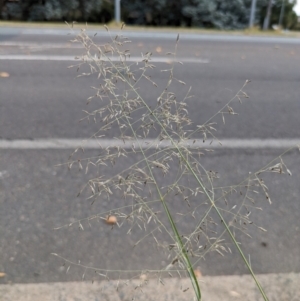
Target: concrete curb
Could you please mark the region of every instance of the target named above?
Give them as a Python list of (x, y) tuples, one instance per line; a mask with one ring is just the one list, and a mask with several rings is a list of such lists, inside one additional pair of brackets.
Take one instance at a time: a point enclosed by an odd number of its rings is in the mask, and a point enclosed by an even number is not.
[[(194, 300), (193, 290), (189, 279), (181, 279), (172, 278), (168, 279), (163, 279), (161, 284), (158, 280), (152, 279), (148, 281), (141, 280), (127, 281), (122, 280), (118, 281), (84, 282), (49, 283), (27, 284), (12, 284), (0, 285), (0, 297), (1, 301), (76, 301), (90, 300), (117, 301), (137, 300), (150, 301), (165, 300), (186, 301)], [(252, 278), (248, 275), (242, 276), (225, 276), (203, 277), (199, 279), (203, 301), (226, 301), (233, 300), (254, 301), (263, 300)], [(270, 301), (295, 301), (300, 300), (300, 274), (291, 273), (287, 274), (266, 274), (257, 276), (267, 294)]]
[[(300, 45), (300, 40), (299, 36), (283, 36), (273, 35), (275, 36), (267, 35), (257, 35), (235, 34), (224, 32), (214, 34), (189, 32), (180, 32), (180, 40), (195, 41), (212, 41), (235, 42), (262, 43), (291, 44)], [(4, 36), (9, 35), (25, 35), (60, 36), (64, 36), (68, 35), (70, 37), (75, 36), (80, 33), (80, 26), (73, 29), (45, 28), (23, 27), (25, 28), (15, 27), (6, 27), (0, 26), (0, 34)], [(160, 30), (162, 31), (146, 30), (145, 31), (139, 30), (129, 29), (123, 32), (125, 36), (130, 39), (139, 39), (146, 38), (144, 39), (170, 40), (175, 41), (178, 33), (177, 31), (168, 31)], [(106, 30), (102, 28), (88, 28), (85, 33), (91, 37), (93, 37), (97, 31), (97, 37), (108, 37)], [(115, 35), (120, 34), (120, 30), (110, 29), (110, 34)]]
[[(299, 37), (299, 31), (279, 31), (269, 30), (265, 31), (257, 30), (251, 30), (247, 29), (243, 30), (229, 30), (207, 29), (194, 27), (190, 28), (186, 27), (177, 27), (163, 26), (159, 27), (153, 26), (144, 26), (132, 25), (126, 24), (124, 31), (138, 31), (159, 32), (178, 33), (182, 34), (187, 33), (214, 35), (214, 34), (221, 35), (249, 36), (276, 37)], [(0, 28), (25, 28), (33, 29), (31, 28), (52, 29), (64, 29), (68, 28), (68, 25), (63, 21), (55, 23), (49, 22), (7, 21), (0, 20)], [(86, 28), (93, 30), (97, 30), (101, 29), (105, 31), (104, 24), (100, 23), (88, 23), (87, 27), (85, 22), (74, 23), (74, 28)], [(110, 30), (120, 30), (121, 25), (109, 23), (110, 24), (106, 24)], [(69, 27), (73, 24), (69, 22)]]

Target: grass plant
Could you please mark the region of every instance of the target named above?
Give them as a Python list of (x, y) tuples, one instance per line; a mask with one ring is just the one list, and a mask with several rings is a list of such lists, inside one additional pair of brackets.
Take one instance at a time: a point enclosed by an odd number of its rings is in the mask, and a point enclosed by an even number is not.
[[(268, 299), (237, 239), (237, 232), (249, 236), (248, 227), (255, 227), (263, 232), (267, 230), (252, 222), (251, 216), (261, 209), (257, 203), (263, 199), (271, 203), (269, 191), (263, 179), (265, 173), (292, 174), (282, 160), (284, 153), (262, 168), (252, 173), (238, 184), (222, 187), (215, 185), (219, 173), (205, 167), (205, 157), (210, 155), (215, 144), (221, 144), (216, 135), (216, 123), (221, 120), (225, 124), (227, 118), (236, 116), (236, 106), (249, 98), (244, 90), (249, 81), (246, 81), (236, 95), (211, 117), (197, 124), (188, 117), (189, 101), (192, 97), (190, 89), (183, 80), (177, 79), (174, 70), (175, 66), (181, 65), (176, 56), (179, 40), (179, 34), (174, 42), (176, 50), (167, 54), (170, 58), (168, 67), (161, 71), (166, 77), (166, 83), (163, 88), (151, 78), (151, 72), (157, 67), (151, 62), (152, 52), (142, 53), (140, 61), (134, 62), (130, 60), (130, 53), (126, 46), (130, 42), (122, 33), (113, 37), (106, 26), (109, 42), (97, 45), (84, 29), (72, 42), (82, 44), (85, 52), (72, 67), (77, 68), (80, 76), (97, 76), (98, 85), (93, 87), (95, 93), (86, 101), (100, 104), (96, 110), (87, 111), (83, 120), (93, 121), (99, 124), (99, 130), (88, 138), (99, 140), (99, 155), (92, 158), (79, 156), (80, 148), (76, 149), (71, 155), (67, 164), (69, 168), (76, 166), (88, 173), (90, 168), (110, 165), (114, 169), (117, 165), (122, 170), (109, 177), (103, 174), (89, 180), (78, 194), (87, 193), (91, 203), (100, 202), (104, 198), (108, 200), (121, 195), (120, 207), (78, 220), (65, 226), (76, 226), (84, 230), (84, 222), (90, 225), (94, 221), (102, 220), (112, 226), (128, 227), (128, 235), (136, 227), (145, 231), (145, 235), (136, 241), (135, 245), (142, 243), (145, 238), (152, 237), (154, 243), (168, 253), (169, 263), (161, 270), (151, 270), (146, 267), (144, 271), (131, 271), (137, 276), (154, 273), (161, 282), (163, 276), (186, 275), (190, 278), (196, 300), (202, 300), (201, 291), (195, 270), (200, 261), (210, 252), (223, 256), (227, 253), (232, 253), (232, 245), (236, 248), (253, 278), (264, 301)], [(87, 266), (64, 259), (67, 263), (94, 270), (101, 276), (108, 278), (110, 273), (116, 272), (122, 274), (122, 270), (115, 271)], [(101, 148), (101, 140), (107, 137), (121, 142), (120, 146)], [(155, 100), (144, 92), (139, 86), (144, 80), (154, 89)], [(173, 91), (179, 85), (185, 90), (184, 97), (177, 97)], [(122, 159), (130, 157), (136, 158), (133, 164), (123, 167)], [(169, 240), (167, 244), (159, 240), (167, 236)], [(232, 243), (224, 238), (226, 233)], [(181, 224), (189, 225), (182, 229)]]

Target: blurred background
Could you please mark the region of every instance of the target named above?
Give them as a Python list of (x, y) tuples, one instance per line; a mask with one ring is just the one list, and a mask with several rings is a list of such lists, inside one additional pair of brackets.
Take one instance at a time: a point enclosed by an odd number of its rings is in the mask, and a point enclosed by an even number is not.
[[(21, 21), (79, 21), (88, 22), (107, 23), (119, 18), (127, 24), (138, 25), (194, 27), (224, 29), (242, 29), (246, 28), (250, 25), (265, 29), (272, 28), (272, 26), (279, 26), (285, 29), (300, 29), (297, 14), (299, 11), (296, 0), (234, 0), (230, 1), (212, 0), (180, 0), (176, 1), (158, 0), (22, 0), (0, 0), (0, 16), (2, 20)], [(116, 16), (116, 10), (121, 11)]]

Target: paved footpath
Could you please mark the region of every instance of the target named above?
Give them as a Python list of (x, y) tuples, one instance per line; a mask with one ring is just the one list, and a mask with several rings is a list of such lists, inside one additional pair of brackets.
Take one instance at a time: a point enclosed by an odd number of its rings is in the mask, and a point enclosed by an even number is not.
[[(51, 283), (4, 285), (0, 286), (0, 297), (1, 301), (10, 301), (14, 300), (25, 301), (72, 301), (95, 300), (112, 301), (141, 300), (145, 301), (156, 300), (166, 300), (185, 301), (194, 299), (193, 291), (189, 279), (171, 279), (163, 280), (163, 284), (154, 279), (149, 281), (139, 280), (122, 282), (122, 281), (83, 282)], [(226, 276), (204, 277), (199, 279), (202, 295), (202, 300), (206, 301), (230, 301), (228, 300), (258, 301), (263, 299), (254, 283), (253, 279), (248, 275), (242, 276)], [(299, 274), (289, 273), (291, 274), (271, 274), (259, 275), (258, 277), (267, 294), (270, 301), (296, 301), (300, 300), (300, 289), (299, 291), (300, 278)]]

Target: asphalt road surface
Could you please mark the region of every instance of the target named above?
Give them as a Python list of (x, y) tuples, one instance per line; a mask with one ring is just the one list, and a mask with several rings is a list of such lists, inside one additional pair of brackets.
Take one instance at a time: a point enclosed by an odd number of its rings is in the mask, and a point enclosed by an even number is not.
[[(139, 154), (130, 154), (126, 160), (121, 159), (117, 169), (107, 166), (92, 169), (90, 174), (63, 166), (55, 166), (66, 162), (73, 149), (69, 147), (58, 149), (51, 148), (35, 149), (29, 146), (37, 139), (52, 141), (59, 139), (84, 139), (94, 134), (100, 128), (98, 123), (79, 122), (85, 115), (82, 110), (97, 109), (100, 103), (92, 102), (88, 107), (85, 100), (95, 92), (90, 87), (97, 84), (97, 78), (93, 76), (76, 78), (76, 69), (67, 69), (69, 65), (74, 64), (73, 57), (84, 53), (82, 48), (69, 42), (70, 38), (67, 31), (54, 30), (50, 31), (1, 28), (0, 33), (0, 137), (0, 270), (6, 273), (6, 277), (0, 278), (0, 282), (27, 283), (81, 280), (83, 273), (88, 280), (96, 276), (93, 270), (68, 265), (50, 253), (56, 253), (73, 262), (97, 268), (115, 270), (129, 270), (164, 269), (171, 259), (157, 247), (152, 237), (134, 248), (135, 242), (145, 234), (138, 227), (128, 236), (128, 226), (112, 228), (101, 222), (83, 223), (84, 231), (78, 229), (78, 225), (55, 230), (55, 228), (120, 206), (121, 195), (116, 194), (107, 199), (99, 199), (92, 205), (84, 196), (76, 197), (85, 182), (93, 176), (104, 175), (108, 177), (115, 174), (117, 170), (141, 158)], [(229, 101), (248, 80), (252, 81), (243, 89), (249, 96), (242, 105), (235, 101), (232, 106), (239, 115), (227, 116), (225, 126), (220, 115), (215, 118), (218, 138), (241, 142), (237, 148), (219, 148), (214, 152), (206, 154), (204, 164), (207, 169), (218, 171), (217, 186), (236, 184), (280, 155), (286, 148), (285, 142), (291, 139), (300, 139), (300, 125), (299, 74), (300, 56), (299, 40), (290, 38), (266, 38), (230, 36), (188, 35), (181, 34), (177, 56), (184, 64), (175, 67), (175, 77), (186, 82), (187, 86), (177, 85), (172, 89), (180, 98), (191, 85), (193, 97), (188, 102), (188, 109), (193, 122), (199, 124), (203, 123)], [(267, 230), (266, 232), (250, 226), (251, 239), (239, 233), (238, 238), (256, 273), (300, 272), (300, 159), (298, 149), (293, 149), (282, 157), (293, 176), (275, 174), (264, 178), (269, 187), (272, 205), (262, 196), (256, 205), (264, 210), (251, 213), (255, 224)], [(152, 80), (158, 84), (157, 89), (146, 81), (142, 82), (139, 89), (150, 105), (155, 105), (157, 96), (168, 80), (160, 70), (170, 67), (169, 58), (164, 53), (174, 51), (176, 34), (148, 34), (129, 32), (128, 36), (132, 42), (128, 47), (134, 60), (147, 51), (151, 51), (156, 68), (151, 72)], [(226, 254), (224, 258), (216, 252), (211, 252), (196, 264), (204, 275), (226, 275), (247, 273), (247, 269), (231, 245), (232, 254)], [(278, 141), (277, 146), (261, 147), (252, 143), (253, 139)], [(196, 222), (192, 218), (177, 221), (184, 233)], [(27, 147), (9, 147), (4, 143), (25, 140)], [(101, 30), (94, 40), (100, 44), (109, 40)], [(84, 153), (85, 157), (97, 156), (100, 150), (91, 148)], [(112, 139), (120, 132), (116, 125), (108, 133), (107, 139)], [(128, 273), (110, 273), (111, 278), (128, 277)], [(172, 243), (167, 235), (161, 235), (163, 244)], [(187, 208), (176, 204), (176, 209), (186, 212)], [(157, 180), (165, 181), (161, 174)]]

